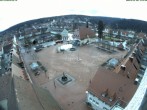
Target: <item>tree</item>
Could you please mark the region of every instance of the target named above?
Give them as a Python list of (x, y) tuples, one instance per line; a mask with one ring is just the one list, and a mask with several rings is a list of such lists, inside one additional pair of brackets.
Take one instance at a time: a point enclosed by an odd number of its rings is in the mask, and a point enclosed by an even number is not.
[(87, 20), (86, 24), (86, 28), (89, 28), (89, 25)]
[(59, 34), (57, 34), (56, 37), (59, 41), (60, 40), (62, 39), (62, 36)]
[(112, 39), (113, 35), (113, 32), (111, 28), (109, 31), (110, 40), (113, 41), (113, 51), (114, 49), (114, 39)]
[(76, 28), (77, 30), (77, 24), (74, 20), (73, 22), (73, 32)]
[(120, 29), (117, 29), (118, 32), (117, 37), (118, 38), (120, 39), (121, 38), (121, 34)]
[(112, 36), (113, 38), (113, 30), (110, 26), (108, 33), (108, 35), (110, 38), (110, 40)]
[(103, 38), (103, 35), (104, 25), (103, 21), (100, 20), (98, 23), (98, 36), (99, 38)]
[(24, 39), (24, 46), (26, 47), (30, 46), (30, 42), (29, 38), (25, 36)]

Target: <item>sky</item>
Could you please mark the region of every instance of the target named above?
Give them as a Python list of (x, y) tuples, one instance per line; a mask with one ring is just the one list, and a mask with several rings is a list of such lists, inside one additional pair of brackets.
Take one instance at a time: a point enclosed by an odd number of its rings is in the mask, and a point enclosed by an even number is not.
[(42, 18), (47, 17), (63, 15), (74, 14), (78, 14), (94, 16), (98, 16), (115, 17), (121, 18), (136, 19), (147, 21), (147, 17), (146, 13), (147, 7), (147, 1), (143, 1), (139, 0), (137, 1), (117, 0), (22, 0), (12, 1), (0, 0), (0, 31), (2, 31), (16, 24), (26, 21), (34, 19)]

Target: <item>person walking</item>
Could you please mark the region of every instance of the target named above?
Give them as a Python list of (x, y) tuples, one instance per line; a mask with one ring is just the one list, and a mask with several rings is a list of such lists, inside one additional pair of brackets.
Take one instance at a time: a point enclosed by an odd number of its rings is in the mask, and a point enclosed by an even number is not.
[(54, 87), (56, 90), (56, 85), (54, 80)]

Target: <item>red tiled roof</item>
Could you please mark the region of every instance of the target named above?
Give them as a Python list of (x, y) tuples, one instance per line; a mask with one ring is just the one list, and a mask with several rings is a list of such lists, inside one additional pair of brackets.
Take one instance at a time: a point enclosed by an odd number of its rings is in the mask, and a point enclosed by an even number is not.
[(118, 49), (123, 50), (124, 50), (124, 47), (121, 42), (117, 47)]
[(79, 29), (79, 33), (80, 37), (81, 40), (87, 38), (87, 36), (90, 37), (90, 38), (95, 36), (95, 33), (89, 28), (84, 27), (80, 27)]
[(145, 48), (142, 44), (143, 43), (139, 43), (138, 46), (138, 47), (142, 52), (146, 49)]
[(139, 34), (138, 32), (138, 37), (144, 38), (145, 36), (146, 38), (146, 34), (142, 32), (140, 32)]
[(131, 58), (127, 59), (127, 61), (124, 66), (125, 66), (125, 70), (121, 69), (121, 66), (119, 71), (118, 74), (124, 75), (122, 76), (128, 77), (134, 80), (135, 80), (136, 76), (138, 71), (139, 65), (137, 62), (136, 58), (132, 57), (132, 61), (131, 62)]
[[(111, 106), (118, 100), (122, 100), (126, 102), (127, 103), (128, 103), (134, 94), (137, 88), (136, 84), (135, 86), (134, 84), (134, 80), (132, 79), (127, 78), (122, 76), (121, 74), (117, 74), (112, 71), (104, 69), (105, 68), (99, 68), (89, 87), (88, 90), (91, 93), (106, 103)], [(106, 91), (108, 88), (108, 95), (106, 97), (102, 97), (102, 93)], [(113, 101), (109, 101), (109, 97), (113, 97), (111, 96), (115, 96), (115, 97)]]
[(124, 35), (127, 35), (129, 33), (126, 31), (122, 31), (123, 36)]
[[(138, 86), (134, 84), (134, 82), (137, 76), (137, 74), (139, 70), (140, 65), (137, 60), (135, 56), (133, 54), (131, 57), (131, 55), (122, 61), (122, 63), (113, 70), (108, 70), (104, 68), (100, 67), (97, 72), (90, 84), (88, 90), (91, 93), (106, 103), (111, 106), (118, 100), (123, 100), (126, 104), (130, 101), (134, 94), (137, 89)], [(138, 47), (140, 50), (144, 51), (144, 49), (145, 49), (143, 45), (139, 44)], [(107, 96), (105, 97), (102, 96), (102, 93), (107, 93)], [(113, 101), (110, 101), (109, 98), (112, 97), (114, 98)], [(126, 106), (121, 106), (124, 107)]]

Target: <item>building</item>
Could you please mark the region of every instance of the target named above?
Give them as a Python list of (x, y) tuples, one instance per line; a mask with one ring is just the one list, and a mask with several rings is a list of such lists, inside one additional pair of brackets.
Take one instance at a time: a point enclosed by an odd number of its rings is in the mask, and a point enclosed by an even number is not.
[(10, 43), (3, 46), (3, 53), (7, 54), (10, 53), (12, 47), (12, 43)]
[(133, 31), (128, 31), (127, 37), (130, 38), (134, 38), (135, 36), (135, 32)]
[(0, 56), (2, 56), (4, 54), (3, 45), (0, 45)]
[(137, 34), (137, 37), (140, 38), (146, 38), (146, 34), (142, 32), (141, 32)]
[(16, 38), (14, 38), (13, 43), (13, 47), (8, 49), (12, 52), (9, 53), (10, 57), (8, 58), (10, 58), (8, 67), (9, 69), (7, 72), (7, 74), (1, 77), (0, 78), (0, 109), (5, 110), (62, 110), (58, 103), (56, 101), (47, 90), (44, 89), (35, 84), (34, 84), (29, 75), (25, 65), (21, 56), (21, 52), (19, 50), (19, 46), (17, 42)]
[(62, 39), (65, 43), (68, 39), (68, 32), (65, 28), (61, 33)]
[(1, 76), (0, 79), (0, 109), (3, 110), (18, 110), (18, 109), (17, 106), (18, 108), (16, 101), (15, 94), (13, 86), (12, 78), (10, 72), (9, 73), (9, 74)]
[(95, 37), (95, 32), (94, 32), (89, 28), (84, 27), (80, 27), (78, 30), (77, 28), (73, 34), (73, 39), (78, 40), (82, 41), (81, 42), (81, 43), (85, 43), (90, 41), (91, 39)]
[(118, 103), (121, 108), (124, 108), (132, 97), (135, 92), (136, 88), (137, 90), (137, 85), (134, 85), (134, 81), (122, 76), (121, 74), (117, 74), (109, 70), (108, 70), (101, 68), (97, 70), (97, 72), (88, 89), (87, 98), (87, 102), (90, 103), (90, 104), (94, 110), (100, 110), (97, 108), (100, 108), (104, 110), (109, 110), (114, 107), (117, 106)]
[(95, 110), (121, 110), (125, 109), (131, 100), (143, 79), (145, 73), (145, 69), (147, 65), (146, 61), (145, 63), (146, 57), (146, 51), (147, 51), (142, 41), (140, 41), (126, 58), (113, 70), (110, 70), (100, 67), (97, 72), (90, 84), (87, 91), (86, 90), (87, 99), (86, 101), (88, 105)]
[(118, 35), (118, 31), (117, 30), (113, 30), (112, 33), (115, 37), (116, 36)]

